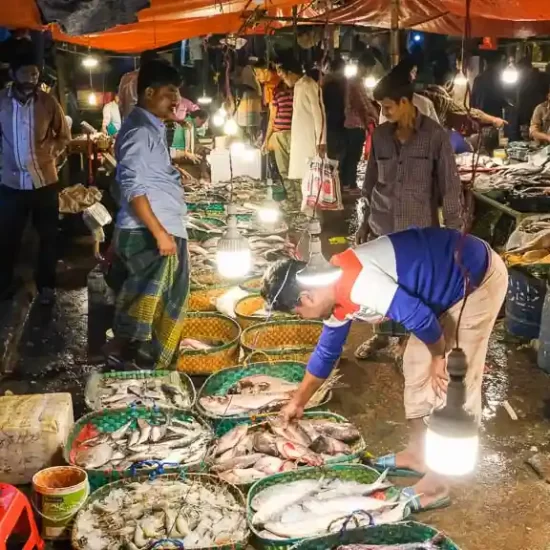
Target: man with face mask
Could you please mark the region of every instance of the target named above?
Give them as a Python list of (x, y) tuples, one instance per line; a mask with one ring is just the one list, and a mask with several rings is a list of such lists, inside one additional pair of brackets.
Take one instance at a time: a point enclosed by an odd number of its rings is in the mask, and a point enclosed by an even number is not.
[(20, 52), (10, 63), (13, 84), (0, 93), (0, 129), (2, 136), (3, 167), (0, 188), (0, 299), (10, 299), (16, 290), (13, 274), (25, 226), (29, 215), (39, 237), (40, 243), (35, 280), (42, 304), (50, 304), (55, 297), (55, 277), (57, 257), (56, 244), (58, 220), (58, 177), (56, 164), (58, 156), (64, 151), (70, 140), (70, 133), (62, 108), (54, 97), (39, 89), (40, 68), (29, 44), (29, 50)]
[[(456, 230), (432, 227), (421, 229), (411, 229), (384, 236), (334, 256), (330, 262), (341, 270), (340, 278), (332, 284), (320, 287), (301, 283), (297, 274), (305, 265), (295, 260), (281, 260), (267, 270), (262, 283), (261, 295), (274, 310), (293, 313), (308, 319), (325, 319), (325, 325), (316, 347), (309, 360), (304, 378), (289, 404), (281, 412), (286, 421), (301, 417), (305, 406), (331, 372), (341, 355), (353, 320), (380, 323), (385, 317), (400, 323), (411, 333), (403, 358), (404, 404), (410, 432), (408, 445), (404, 450), (376, 459), (375, 466), (381, 470), (389, 469), (400, 475), (411, 475), (421, 478), (416, 484), (403, 490), (402, 494), (414, 511), (438, 507), (449, 504), (449, 482), (427, 468), (424, 458), (425, 419), (444, 403), (448, 380), (445, 355), (459, 342), (466, 356), (468, 368), (465, 380), (465, 408), (480, 422), (482, 381), (489, 337), (506, 293), (508, 276), (504, 261), (483, 241), (470, 235), (463, 236)], [(468, 288), (468, 300), (463, 299)]]
[[(394, 71), (382, 79), (374, 91), (374, 97), (381, 105), (383, 114), (388, 121), (377, 128), (373, 133), (372, 146), (362, 192), (366, 206), (366, 213), (356, 236), (357, 244), (361, 244), (370, 239), (413, 227), (439, 226), (438, 207), (442, 206), (445, 227), (460, 229), (463, 223), (463, 200), (462, 187), (448, 133), (437, 123), (418, 111), (413, 102), (413, 87), (408, 77)], [(386, 347), (389, 343), (389, 337), (376, 334), (358, 348), (355, 355), (359, 359), (367, 359), (375, 351)]]

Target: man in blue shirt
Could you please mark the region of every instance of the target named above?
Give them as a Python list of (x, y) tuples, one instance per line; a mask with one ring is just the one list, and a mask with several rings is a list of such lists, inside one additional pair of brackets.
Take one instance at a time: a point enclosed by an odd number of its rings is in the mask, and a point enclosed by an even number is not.
[[(465, 409), (481, 420), (481, 386), (489, 338), (507, 289), (507, 270), (501, 258), (482, 241), (470, 235), (462, 236), (457, 230), (438, 228), (408, 230), (387, 235), (337, 255), (330, 261), (342, 271), (340, 279), (330, 286), (309, 288), (297, 283), (296, 274), (304, 264), (291, 260), (279, 262), (269, 269), (264, 277), (262, 295), (274, 309), (295, 313), (304, 318), (326, 318), (322, 335), (307, 365), (307, 372), (292, 401), (282, 412), (287, 420), (300, 416), (305, 405), (329, 375), (341, 354), (353, 319), (379, 323), (388, 318), (403, 325), (411, 334), (403, 359), (405, 413), (411, 428), (410, 442), (404, 451), (379, 458), (375, 464), (382, 469), (390, 468), (423, 477), (416, 485), (402, 490), (414, 509), (424, 509), (448, 503), (449, 489), (446, 480), (427, 470), (423, 455), (425, 423), (433, 409), (443, 405), (447, 386), (446, 355), (456, 345), (457, 323), (459, 343), (467, 358), (466, 393)], [(469, 292), (464, 303), (465, 289)]]
[(156, 60), (148, 63), (140, 68), (138, 79), (138, 103), (123, 123), (116, 141), (117, 177), (121, 199), (121, 207), (117, 219), (114, 246), (117, 258), (123, 263), (128, 275), (117, 297), (114, 326), (115, 340), (113, 349), (127, 359), (134, 359), (133, 355), (145, 343), (152, 344), (152, 352), (157, 368), (169, 367), (180, 340), (188, 288), (189, 271), (185, 217), (186, 207), (179, 172), (172, 166), (163, 121), (171, 118), (178, 103), (180, 79), (177, 70), (167, 63)]

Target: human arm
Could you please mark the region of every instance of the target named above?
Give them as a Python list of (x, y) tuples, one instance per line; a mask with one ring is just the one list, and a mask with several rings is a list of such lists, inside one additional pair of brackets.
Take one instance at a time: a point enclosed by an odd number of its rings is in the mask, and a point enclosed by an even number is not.
[(544, 103), (536, 107), (531, 120), (530, 129), (530, 136), (531, 138), (541, 142), (550, 142), (550, 134), (543, 131), (543, 126)]
[(107, 134), (107, 128), (110, 123), (112, 118), (110, 109), (109, 104), (105, 104), (103, 108), (103, 115), (101, 132), (105, 134)]
[(462, 184), (459, 176), (453, 151), (450, 139), (443, 129), (441, 129), (437, 148), (434, 155), (435, 161), (435, 175), (436, 181), (442, 200), (442, 206), (444, 223), (446, 227), (454, 229), (461, 229), (463, 225), (464, 215), (464, 205)]
[(333, 369), (335, 364), (340, 357), (351, 327), (351, 321), (347, 320), (342, 322), (332, 319), (326, 322), (316, 347), (309, 360), (304, 378), (289, 404), (282, 411), (282, 416), (288, 421), (301, 416), (304, 408), (315, 393), (329, 376)]
[(326, 150), (326, 117), (324, 105), (320, 88), (316, 82), (312, 80), (304, 85), (304, 92), (306, 96), (306, 100), (309, 102), (311, 109), (314, 127), (314, 131), (318, 152), (321, 156)]
[(276, 115), (277, 109), (275, 102), (275, 98), (271, 104), (270, 102), (269, 109), (269, 118), (266, 132), (266, 136), (262, 148), (262, 149), (267, 152), (270, 139), (273, 133), (274, 127), (274, 123)]
[(54, 137), (52, 151), (52, 155), (56, 158), (62, 153), (64, 152), (71, 139), (71, 132), (67, 123), (63, 109), (56, 99), (51, 96), (48, 96), (52, 102), (52, 109), (51, 130)]
[(120, 187), (122, 199), (130, 204), (136, 216), (152, 234), (156, 241), (161, 255), (172, 255), (176, 253), (176, 246), (173, 236), (168, 233), (156, 216), (151, 207), (146, 188), (143, 184), (140, 175), (147, 170), (149, 155), (149, 134), (146, 128), (139, 127), (129, 131), (119, 139), (117, 154), (117, 179)]

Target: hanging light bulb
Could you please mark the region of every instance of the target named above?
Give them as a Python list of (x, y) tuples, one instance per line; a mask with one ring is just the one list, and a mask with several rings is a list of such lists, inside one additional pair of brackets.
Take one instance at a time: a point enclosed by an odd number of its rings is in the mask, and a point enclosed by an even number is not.
[(91, 55), (86, 55), (82, 60), (82, 64), (84, 67), (89, 69), (97, 67), (99, 64), (99, 60), (95, 57)]
[(313, 219), (309, 224), (308, 230), (310, 237), (310, 244), (309, 249), (310, 255), (306, 267), (297, 273), (297, 281), (304, 286), (309, 287), (318, 287), (329, 286), (334, 283), (340, 278), (342, 271), (339, 267), (335, 267), (326, 260), (323, 255), (320, 237), (321, 233), (321, 227), (318, 219)]
[(378, 83), (378, 79), (371, 75), (370, 75), (364, 78), (364, 84), (367, 89), (374, 89)]
[(97, 102), (97, 97), (95, 93), (96, 92), (91, 92), (88, 96), (88, 104), (93, 106), (97, 105), (98, 101)]
[(197, 100), (200, 105), (209, 105), (211, 104), (213, 100), (212, 97), (208, 96), (207, 95), (203, 93), (204, 94), (200, 97)]
[(238, 132), (239, 128), (235, 120), (231, 118), (229, 118), (225, 123), (223, 129), (225, 134), (229, 136), (235, 136)]
[(252, 256), (250, 247), (246, 238), (241, 235), (237, 227), (236, 206), (232, 204), (228, 204), (228, 211), (227, 230), (221, 238), (218, 244), (216, 255), (216, 261), (219, 274), (223, 277), (229, 279), (237, 279), (244, 278), (248, 273), (252, 266)]
[(346, 64), (344, 68), (344, 76), (347, 78), (351, 78), (355, 77), (358, 73), (358, 67), (356, 63), (351, 61), (347, 63)]
[(501, 77), (502, 81), (506, 84), (511, 85), (516, 84), (519, 78), (519, 73), (515, 66), (511, 62), (503, 71)]
[(465, 390), (464, 381), (467, 370), (467, 363), (465, 355), (461, 348), (456, 348), (451, 351), (447, 360), (447, 368), (450, 379), (447, 390), (446, 404), (444, 408), (434, 411), (430, 418), (425, 440), (426, 462), (429, 469), (442, 475), (451, 476), (463, 476), (473, 471), (477, 462), (479, 442), (478, 426), (473, 416), (464, 410), (465, 396)]
[(458, 86), (465, 86), (468, 82), (468, 80), (466, 76), (462, 70), (460, 70), (455, 76), (454, 80), (454, 84)]
[(281, 213), (278, 205), (273, 199), (273, 184), (272, 180), (268, 177), (267, 184), (266, 200), (263, 202), (258, 211), (258, 217), (261, 222), (268, 225), (275, 224), (279, 220)]

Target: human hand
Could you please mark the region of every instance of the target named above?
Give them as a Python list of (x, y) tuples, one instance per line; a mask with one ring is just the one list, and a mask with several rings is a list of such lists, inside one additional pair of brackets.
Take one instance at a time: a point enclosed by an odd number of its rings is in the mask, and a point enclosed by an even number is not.
[(325, 157), (327, 152), (327, 148), (326, 144), (321, 144), (317, 146), (317, 153), (319, 157)]
[(369, 237), (370, 229), (367, 221), (364, 221), (359, 227), (355, 235), (355, 245), (358, 246), (367, 242)]
[(448, 381), (447, 366), (447, 362), (445, 356), (434, 356), (432, 360), (430, 368), (432, 386), (435, 393), (439, 398), (443, 398), (447, 392)]
[(177, 251), (176, 244), (174, 237), (166, 232), (162, 232), (156, 239), (159, 252), (162, 256), (170, 256), (175, 255)]
[(498, 117), (494, 117), (493, 124), (494, 127), (498, 129), (502, 128), (503, 126), (508, 125), (508, 122), (507, 121), (503, 119)]
[(287, 425), (294, 420), (302, 417), (304, 412), (304, 407), (298, 403), (294, 398), (280, 411), (280, 416), (283, 420), (283, 424), (286, 426)]

